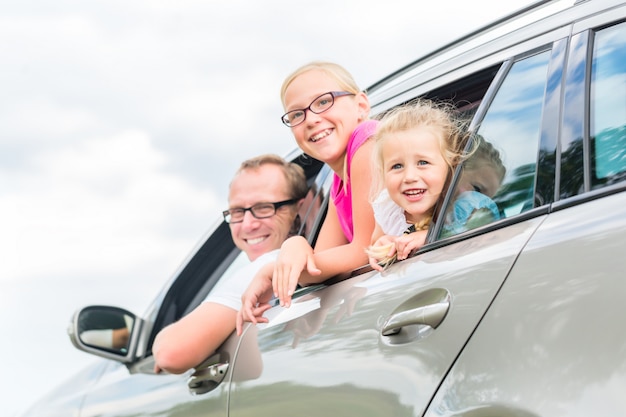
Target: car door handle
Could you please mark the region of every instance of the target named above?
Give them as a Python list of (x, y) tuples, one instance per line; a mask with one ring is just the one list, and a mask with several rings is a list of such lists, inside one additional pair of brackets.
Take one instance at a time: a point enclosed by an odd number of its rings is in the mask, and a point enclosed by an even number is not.
[(216, 388), (223, 380), (229, 367), (229, 363), (218, 363), (198, 370), (193, 374), (190, 377), (187, 382), (189, 390), (192, 394), (197, 395), (204, 394)]
[(440, 325), (449, 310), (451, 297), (447, 290), (439, 288), (430, 289), (406, 300), (390, 314), (383, 324), (381, 332), (383, 336), (392, 336), (399, 333), (403, 327), (413, 325), (423, 325), (428, 326), (434, 329)]

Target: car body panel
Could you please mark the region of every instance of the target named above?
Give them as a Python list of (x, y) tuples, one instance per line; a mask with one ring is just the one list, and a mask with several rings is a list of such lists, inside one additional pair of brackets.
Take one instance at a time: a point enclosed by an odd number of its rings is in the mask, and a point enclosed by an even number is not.
[[(332, 411), (344, 416), (387, 415), (421, 415), (444, 376), (485, 312), (523, 247), (544, 218), (538, 217), (491, 232), (461, 240), (394, 265), (381, 274), (372, 272), (333, 285), (296, 300), (290, 308), (276, 307), (265, 315), (272, 318), (268, 326), (259, 325), (258, 342), (264, 372), (258, 379), (233, 383), (231, 398), (230, 417), (247, 416), (253, 409), (256, 416), (270, 416), (287, 406), (294, 415), (325, 416)], [(450, 308), (438, 329), (423, 329), (419, 335), (409, 325), (396, 336), (381, 336), (381, 325), (394, 309), (408, 299), (434, 287), (444, 289), (450, 294)], [(236, 363), (237, 368), (244, 351), (239, 351)]]
[[(139, 372), (129, 375), (128, 369), (120, 365), (103, 375), (96, 388), (85, 395), (82, 406), (81, 417), (94, 417), (121, 416), (132, 417), (140, 415), (145, 416), (168, 416), (172, 417), (211, 416), (227, 416), (228, 400), (228, 384), (220, 384), (213, 390), (200, 396), (191, 395), (187, 383), (194, 370), (190, 370), (180, 375), (164, 374), (156, 374), (148, 372)], [(230, 351), (234, 354), (238, 339), (233, 337), (230, 343), (226, 343), (221, 347), (221, 351)], [(147, 368), (152, 368), (154, 363), (151, 357), (138, 364)]]
[(125, 368), (121, 367), (112, 372), (108, 373), (98, 385), (98, 389), (91, 392), (86, 396), (82, 409), (81, 417), (132, 416), (140, 415), (145, 416), (227, 416), (227, 393), (224, 387), (219, 387), (210, 393), (200, 396), (192, 396), (189, 392), (186, 382), (190, 373), (179, 375), (136, 374), (132, 378), (128, 378), (128, 372)]
[[(120, 366), (116, 362), (104, 360), (97, 360), (70, 377), (50, 392), (42, 397), (34, 404), (23, 412), (23, 416), (70, 417), (79, 417), (84, 396), (99, 383), (100, 378), (114, 367)], [(41, 374), (36, 377), (41, 378)]]
[[(480, 409), (483, 415), (495, 415), (489, 409), (508, 410), (498, 415), (567, 417), (592, 415), (613, 416), (623, 415), (626, 405), (623, 388), (626, 384), (626, 327), (623, 321), (626, 292), (626, 256), (614, 256), (626, 249), (626, 219), (622, 208), (626, 206), (626, 193), (623, 192), (552, 213), (534, 234), (489, 311), (438, 393), (426, 416), (470, 416), (470, 410)], [(595, 213), (603, 213), (601, 221)]]

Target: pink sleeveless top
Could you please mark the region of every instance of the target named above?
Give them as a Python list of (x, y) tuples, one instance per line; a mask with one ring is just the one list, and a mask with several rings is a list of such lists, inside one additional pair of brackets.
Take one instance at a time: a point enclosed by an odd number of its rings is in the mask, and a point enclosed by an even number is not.
[(352, 202), (350, 176), (350, 170), (352, 158), (361, 145), (375, 133), (378, 122), (374, 120), (367, 120), (357, 126), (349, 139), (346, 152), (346, 168), (347, 176), (345, 185), (338, 175), (335, 172), (331, 189), (331, 196), (336, 207), (339, 221), (344, 234), (350, 243), (353, 239), (354, 234), (353, 229)]

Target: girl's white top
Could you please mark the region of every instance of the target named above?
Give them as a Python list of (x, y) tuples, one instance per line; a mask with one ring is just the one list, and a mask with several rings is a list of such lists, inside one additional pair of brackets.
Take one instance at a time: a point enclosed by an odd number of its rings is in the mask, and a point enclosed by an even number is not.
[(372, 206), (376, 223), (380, 226), (386, 235), (399, 236), (412, 225), (406, 221), (404, 210), (391, 199), (386, 189), (384, 189), (372, 203)]

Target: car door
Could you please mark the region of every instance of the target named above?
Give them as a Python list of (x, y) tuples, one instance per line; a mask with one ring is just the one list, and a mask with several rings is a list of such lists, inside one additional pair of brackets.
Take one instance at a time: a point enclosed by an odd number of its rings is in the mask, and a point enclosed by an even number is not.
[[(222, 344), (214, 354), (197, 367), (177, 376), (164, 373), (155, 374), (151, 346), (158, 331), (186, 314), (201, 303), (217, 282), (228, 277), (242, 263), (249, 262), (246, 256), (235, 247), (227, 223), (220, 223), (204, 243), (197, 248), (172, 281), (157, 298), (153, 306), (143, 318), (131, 317), (135, 321), (128, 350), (119, 351), (127, 363), (110, 361), (105, 370), (93, 380), (82, 401), (80, 408), (80, 417), (125, 417), (149, 415), (174, 417), (215, 416), (223, 417), (228, 415), (229, 382), (233, 379), (254, 377), (256, 370), (253, 363), (248, 363), (243, 372), (233, 372), (231, 365), (241, 340), (234, 334)], [(287, 157), (303, 166), (310, 189), (300, 210), (301, 234), (314, 236), (323, 216), (324, 209), (320, 196), (324, 195), (329, 184), (330, 170), (320, 162), (295, 152)], [(95, 346), (81, 342), (79, 337), (73, 341), (83, 350), (113, 359), (117, 355), (109, 349), (99, 349)], [(96, 306), (98, 311), (108, 307)]]
[[(456, 96), (461, 103), (465, 100), (458, 85), (465, 85), (474, 95), (476, 81), (490, 77), (484, 95), (474, 97), (470, 105), (481, 103), (476, 112), (474, 125), (478, 134), (495, 145), (504, 161), (507, 173), (495, 198), (502, 214), (501, 219), (474, 229), (450, 234), (445, 238), (436, 238), (442, 224), (432, 230), (429, 243), (416, 256), (393, 265), (383, 273), (365, 272), (305, 294), (295, 300), (290, 308), (275, 307), (266, 313), (271, 323), (248, 328), (257, 343), (247, 342), (260, 352), (263, 371), (256, 379), (232, 382), (229, 416), (267, 416), (279, 414), (317, 416), (421, 416), (449, 370), (500, 289), (521, 251), (545, 219), (552, 195), (546, 201), (535, 197), (553, 185), (553, 176), (546, 179), (542, 172), (546, 165), (540, 162), (542, 141), (553, 120), (546, 117), (545, 110), (551, 99), (558, 96), (559, 83), (549, 82), (563, 67), (563, 42), (558, 39), (518, 55), (494, 67), (493, 62), (478, 72), (431, 93), (431, 97)], [(248, 351), (240, 348), (235, 364), (237, 370)]]
[[(154, 361), (150, 348), (156, 334), (163, 327), (183, 316), (200, 302), (213, 285), (230, 271), (229, 267), (235, 268), (240, 255), (232, 242), (227, 225), (221, 224), (210, 234), (208, 239), (200, 246), (155, 302), (155, 307), (142, 319), (137, 319), (132, 331), (129, 353), (137, 352), (136, 358), (125, 364), (111, 361), (107, 368), (92, 385), (86, 393), (81, 404), (80, 417), (88, 417), (154, 415), (181, 416), (227, 416), (227, 397), (228, 391), (224, 385), (218, 382), (213, 389), (202, 396), (191, 395), (187, 382), (195, 370), (190, 370), (180, 375), (154, 374)], [(223, 345), (218, 355), (213, 358), (213, 362), (228, 362), (229, 358), (234, 356), (237, 341), (233, 339)]]
[(428, 411), (427, 416), (482, 416), (486, 415), (523, 416), (621, 416), (626, 414), (626, 402), (623, 395), (626, 385), (626, 327), (623, 322), (626, 293), (626, 256), (626, 101), (626, 6), (622, 5), (611, 10), (577, 22), (569, 49), (568, 72), (565, 88), (572, 99), (565, 102), (561, 142), (559, 201), (553, 204), (550, 213), (527, 244), (493, 304), (443, 384)]

